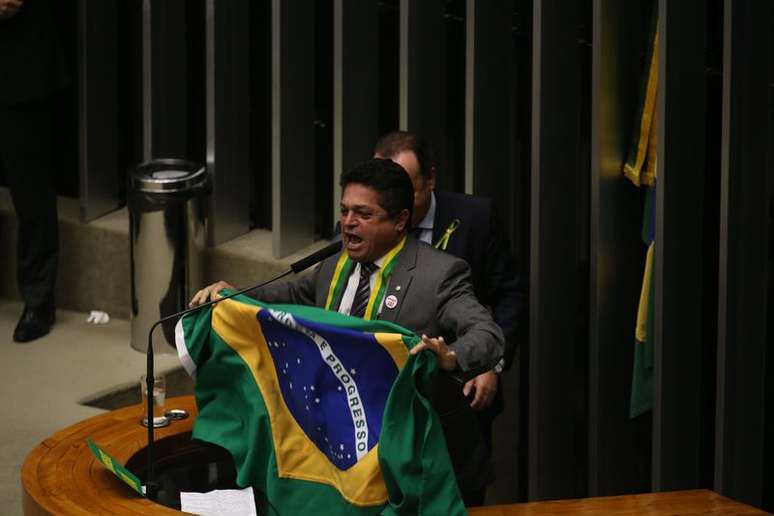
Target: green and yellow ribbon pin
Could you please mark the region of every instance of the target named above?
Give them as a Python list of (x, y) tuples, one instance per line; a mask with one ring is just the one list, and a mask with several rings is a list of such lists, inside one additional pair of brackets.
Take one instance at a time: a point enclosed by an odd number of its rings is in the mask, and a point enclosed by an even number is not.
[(448, 243), (450, 237), (458, 227), (460, 224), (460, 219), (454, 219), (437, 242), (434, 244), (434, 248), (445, 251), (447, 247)]

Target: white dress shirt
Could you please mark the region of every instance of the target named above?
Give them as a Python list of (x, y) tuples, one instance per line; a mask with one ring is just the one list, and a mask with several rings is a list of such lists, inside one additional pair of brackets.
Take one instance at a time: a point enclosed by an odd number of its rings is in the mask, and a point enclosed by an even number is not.
[(433, 191), (431, 193), (431, 203), (425, 216), (413, 230), (417, 233), (417, 238), (422, 241), (432, 245), (432, 237), (434, 226), (434, 222), (436, 207), (436, 199)]

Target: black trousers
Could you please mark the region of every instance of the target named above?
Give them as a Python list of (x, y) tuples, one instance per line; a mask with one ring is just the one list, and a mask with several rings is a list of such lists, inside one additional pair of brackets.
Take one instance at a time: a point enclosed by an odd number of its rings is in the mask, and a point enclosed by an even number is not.
[(19, 291), (25, 305), (31, 308), (53, 308), (59, 246), (57, 210), (53, 171), (54, 161), (52, 154), (53, 132), (52, 108), (51, 100), (15, 105), (0, 105), (0, 161), (6, 173), (18, 222), (17, 255), (18, 262), (17, 277)]
[(462, 393), (463, 385), (445, 373), (436, 374), (431, 397), (432, 403), (439, 417), (459, 489), (466, 506), (482, 505), (487, 485), (495, 478), (491, 458), (491, 423), (489, 418), (481, 418), (481, 413), (474, 412), (469, 406), (470, 402)]

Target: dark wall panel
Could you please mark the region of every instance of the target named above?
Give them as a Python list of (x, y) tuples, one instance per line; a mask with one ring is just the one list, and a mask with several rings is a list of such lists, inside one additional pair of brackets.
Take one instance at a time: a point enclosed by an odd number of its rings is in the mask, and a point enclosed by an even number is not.
[(720, 227), (720, 255), (718, 333), (717, 405), (715, 464), (715, 489), (722, 494), (760, 507), (764, 496), (764, 443), (767, 328), (768, 298), (766, 277), (770, 274), (768, 248), (771, 104), (770, 71), (772, 44), (770, 32), (773, 10), (770, 2), (742, 2), (726, 0), (724, 15), (724, 58)]
[(300, 0), (272, 0), (272, 223), (273, 253), (276, 258), (287, 256), (313, 242), (315, 222), (308, 214), (314, 213), (315, 191), (307, 186), (315, 184), (315, 68), (314, 64), (315, 48), (315, 10), (313, 5)]
[(512, 137), (510, 112), (502, 107), (509, 106), (512, 94), (511, 71), (513, 50), (510, 41), (510, 3), (502, 0), (495, 0), (487, 2), (467, 2), (467, 33), (465, 117), (465, 192), (493, 197), (497, 206), (509, 205), (510, 184), (516, 180), (512, 171), (509, 143)]
[[(427, 0), (420, 2), (409, 0), (400, 0), (400, 92), (399, 119), (400, 129), (414, 132), (423, 135), (428, 141), (434, 151), (436, 159), (444, 171), (446, 159), (446, 81), (442, 80), (446, 73), (446, 45), (444, 16), (445, 2), (441, 0)], [(454, 177), (449, 173), (442, 173), (437, 177), (438, 189), (453, 190)]]
[(640, 80), (643, 73), (643, 55), (649, 32), (649, 1), (596, 0), (593, 7), (592, 130), (590, 265), (590, 312), (589, 495), (596, 496), (650, 491), (649, 417), (629, 418), (635, 327), (646, 249), (640, 237), (645, 189), (634, 186), (622, 173), (633, 127), (637, 123), (636, 110)]
[(577, 122), (580, 115), (580, 57), (577, 34), (580, 23), (580, 1), (536, 0), (534, 4), (533, 36), (531, 221), (529, 374), (530, 383), (529, 402), (528, 499), (533, 500), (578, 497), (586, 493), (585, 435), (585, 381), (578, 372), (578, 364), (585, 361), (584, 343), (578, 340), (576, 314), (579, 283), (575, 262), (577, 227), (576, 205), (578, 201), (576, 186), (580, 171), (585, 169), (581, 163)]
[(119, 86), (118, 57), (118, 10), (115, 3), (90, 0), (80, 0), (78, 4), (78, 77), (79, 131), (79, 195), (81, 220), (90, 221), (117, 208), (119, 204), (119, 182), (124, 176), (118, 173), (118, 105)]
[(705, 73), (706, 3), (702, 0), (683, 0), (679, 2), (659, 0), (659, 73), (657, 113), (658, 143), (655, 256), (654, 384), (652, 489), (659, 491), (694, 488), (700, 485), (701, 452), (700, 447), (701, 424), (703, 331), (702, 307), (703, 243), (701, 230), (703, 210), (705, 123)]
[(142, 6), (142, 21), (143, 105), (143, 159), (168, 158), (190, 158), (191, 149), (187, 137), (189, 125), (189, 51), (187, 33), (188, 10), (196, 8), (197, 4), (183, 0), (171, 0), (163, 2), (144, 0)]
[(248, 232), (250, 223), (249, 206), (249, 145), (249, 52), (250, 31), (249, 26), (249, 6), (247, 0), (206, 0), (206, 51), (206, 159), (213, 186), (210, 198), (210, 214), (209, 239), (210, 245), (216, 245)]

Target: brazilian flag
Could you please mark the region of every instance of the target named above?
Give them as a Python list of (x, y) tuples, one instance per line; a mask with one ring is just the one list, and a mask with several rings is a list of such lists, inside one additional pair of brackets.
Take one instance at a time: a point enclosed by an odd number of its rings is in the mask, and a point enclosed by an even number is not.
[(645, 55), (645, 65), (640, 84), (636, 117), (626, 161), (623, 167), (623, 173), (636, 186), (648, 186), (653, 185), (656, 177), (657, 161), (656, 145), (657, 141), (657, 115), (658, 55), (658, 18), (657, 5), (654, 5), (651, 18), (648, 44)]
[(237, 469), (237, 482), (241, 487), (252, 486), (264, 496), (268, 514), (465, 514), (439, 421), (426, 396), (436, 369), (435, 357), (427, 351), (411, 357), (407, 352), (419, 337), (392, 323), (359, 319), (313, 307), (263, 304), (241, 295), (185, 316), (177, 325), (177, 349), (185, 368), (196, 380), (195, 393), (199, 414), (193, 428), (193, 438), (221, 446), (231, 453)]
[(632, 379), (632, 389), (630, 401), (630, 419), (650, 411), (653, 405), (654, 338), (653, 324), (655, 308), (654, 301), (654, 284), (655, 222), (656, 186), (648, 187), (643, 217), (642, 232), (641, 237), (647, 248), (645, 267), (639, 303), (635, 333), (635, 342), (634, 363)]
[(637, 112), (627, 159), (623, 167), (623, 173), (635, 186), (647, 188), (642, 227), (642, 241), (647, 247), (646, 260), (639, 303), (635, 333), (635, 345), (630, 404), (630, 417), (633, 418), (652, 410), (653, 401), (654, 341), (653, 343), (654, 295), (655, 210), (655, 193), (657, 177), (657, 118), (656, 113), (658, 74), (658, 14), (657, 5), (653, 5), (644, 66), (637, 108)]

